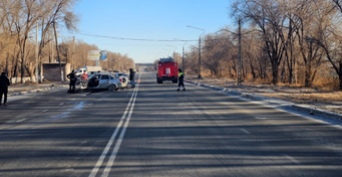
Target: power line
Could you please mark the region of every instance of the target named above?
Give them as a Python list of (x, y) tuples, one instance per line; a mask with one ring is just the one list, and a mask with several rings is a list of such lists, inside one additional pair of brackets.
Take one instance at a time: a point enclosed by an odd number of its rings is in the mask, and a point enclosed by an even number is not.
[(174, 39), (170, 40), (166, 39), (151, 39), (135, 38), (118, 37), (110, 36), (108, 36), (95, 34), (91, 34), (84, 32), (78, 32), (78, 34), (94, 37), (103, 38), (107, 38), (117, 40), (121, 40), (136, 41), (140, 41), (157, 42), (181, 42), (198, 41), (196, 40), (190, 40)]
[[(87, 32), (77, 32), (78, 34), (88, 36), (100, 38), (104, 38), (118, 40), (135, 41), (155, 42), (197, 42), (198, 40), (199, 39), (194, 40), (186, 39), (188, 40), (178, 39), (177, 38), (171, 39), (154, 39), (134, 38), (120, 37), (110, 36), (95, 34), (91, 34)], [(223, 37), (219, 38), (205, 39), (208, 41), (215, 41), (220, 40), (231, 39), (226, 37), (221, 38)], [(244, 33), (242, 34), (246, 34), (254, 31), (256, 30), (252, 30)]]

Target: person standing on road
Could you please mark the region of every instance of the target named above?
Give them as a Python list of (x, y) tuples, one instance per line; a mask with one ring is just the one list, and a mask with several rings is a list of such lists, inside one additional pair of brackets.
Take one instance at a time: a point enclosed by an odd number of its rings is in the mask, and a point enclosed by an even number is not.
[(181, 69), (178, 69), (178, 87), (177, 91), (180, 91), (180, 87), (183, 87), (183, 91), (185, 91), (186, 90), (184, 84), (184, 74)]
[(2, 72), (0, 78), (0, 105), (1, 107), (2, 100), (2, 96), (4, 96), (4, 106), (7, 106), (7, 100), (8, 86), (10, 85), (10, 81), (9, 81), (8, 77), (7, 77), (5, 72)]
[(88, 80), (88, 75), (86, 71), (84, 71), (81, 77), (82, 80)]
[(83, 71), (83, 74), (81, 76), (81, 82), (82, 86), (84, 86), (85, 87), (87, 83), (88, 79), (88, 75), (86, 71)]
[(75, 92), (75, 88), (77, 77), (76, 79), (76, 75), (73, 69), (72, 72), (67, 75), (67, 78), (70, 80), (69, 85), (69, 92)]
[(135, 86), (135, 78), (134, 80), (135, 76), (135, 72), (132, 67), (131, 69), (130, 67), (129, 72), (129, 78), (132, 88), (136, 87)]

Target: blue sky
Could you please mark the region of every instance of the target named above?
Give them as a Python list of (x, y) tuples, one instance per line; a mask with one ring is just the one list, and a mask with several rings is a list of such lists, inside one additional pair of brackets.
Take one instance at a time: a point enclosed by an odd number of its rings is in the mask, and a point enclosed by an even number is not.
[[(99, 1), (93, 0), (80, 0), (75, 7), (75, 12), (79, 17), (80, 21), (78, 25), (79, 33), (70, 33), (65, 35), (75, 36), (77, 40), (81, 40), (90, 44), (95, 44), (102, 50), (106, 50), (123, 54), (133, 59), (137, 63), (143, 63), (152, 62), (159, 58), (171, 56), (173, 51), (181, 53), (183, 45), (186, 51), (192, 45), (197, 45), (197, 41), (200, 35), (204, 31), (192, 28), (186, 26), (191, 26), (204, 29), (206, 34), (214, 33), (222, 28), (233, 25), (233, 20), (230, 16), (230, 5), (232, 0), (103, 0)], [(109, 38), (89, 36), (83, 34), (107, 36)], [(131, 39), (150, 39), (153, 41), (143, 40), (128, 40)], [(188, 42), (178, 40), (194, 40)]]

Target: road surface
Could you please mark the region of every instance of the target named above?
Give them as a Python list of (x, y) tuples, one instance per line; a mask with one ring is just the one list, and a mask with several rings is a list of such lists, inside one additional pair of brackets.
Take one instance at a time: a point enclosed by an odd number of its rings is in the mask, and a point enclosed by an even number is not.
[(194, 177), (207, 176), (224, 177), (233, 176), (239, 177), (292, 176), (318, 176), (342, 176), (342, 131), (340, 127), (330, 125), (274, 109), (263, 105), (250, 102), (215, 91), (187, 84), (187, 91), (176, 92), (177, 86), (171, 83), (157, 84), (154, 73), (143, 73), (138, 75), (140, 82), (135, 89), (123, 90), (116, 92), (105, 91), (92, 93), (87, 92), (72, 94), (67, 94), (65, 89), (56, 89), (24, 96), (10, 97), (8, 107), (0, 107), (0, 176), (12, 177), (17, 176), (27, 176), (46, 177), (50, 176), (77, 177), (120, 176), (124, 177), (141, 176), (169, 177), (190, 176)]

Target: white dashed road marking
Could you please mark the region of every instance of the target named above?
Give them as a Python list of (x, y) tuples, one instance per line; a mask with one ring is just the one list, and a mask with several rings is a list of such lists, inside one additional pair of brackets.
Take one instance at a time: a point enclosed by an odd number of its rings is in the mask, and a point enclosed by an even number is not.
[(21, 119), (16, 121), (17, 123), (25, 121), (27, 119)]
[(300, 164), (300, 162), (294, 158), (290, 156), (286, 155), (283, 156), (295, 164)]
[(240, 129), (241, 131), (247, 134), (250, 134), (250, 132), (245, 129)]

